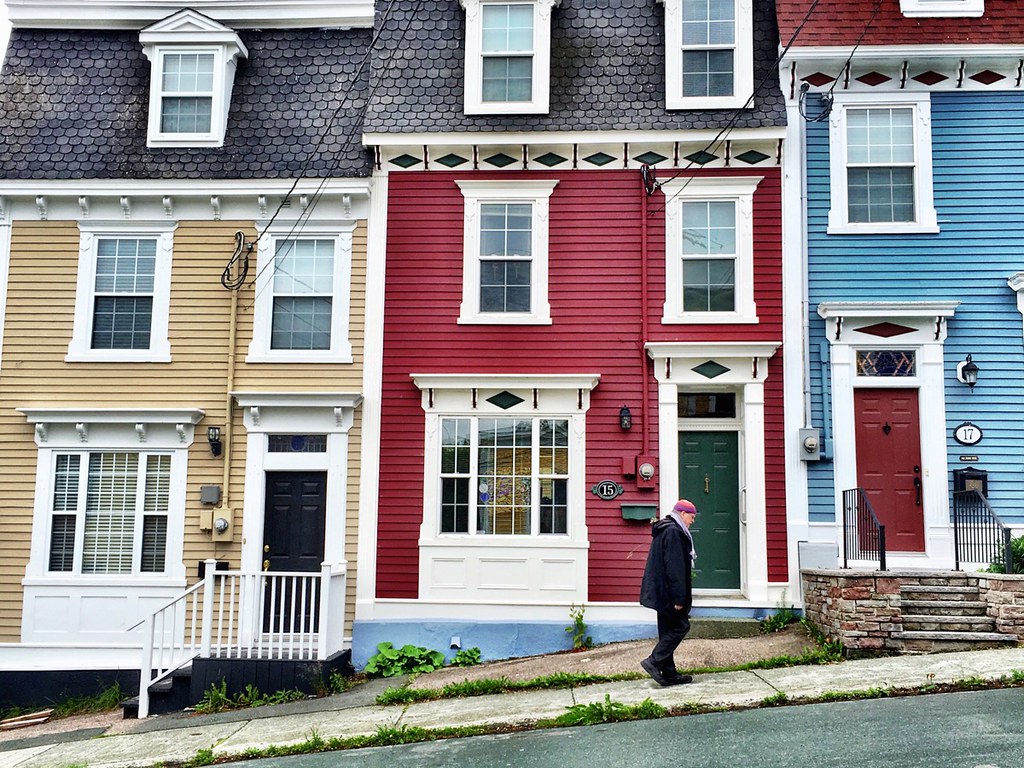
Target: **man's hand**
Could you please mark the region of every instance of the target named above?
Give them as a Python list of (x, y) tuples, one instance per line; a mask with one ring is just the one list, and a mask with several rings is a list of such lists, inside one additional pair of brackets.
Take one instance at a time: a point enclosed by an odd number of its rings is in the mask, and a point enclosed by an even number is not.
[(676, 604), (673, 606), (675, 610), (679, 611), (683, 610), (683, 605)]

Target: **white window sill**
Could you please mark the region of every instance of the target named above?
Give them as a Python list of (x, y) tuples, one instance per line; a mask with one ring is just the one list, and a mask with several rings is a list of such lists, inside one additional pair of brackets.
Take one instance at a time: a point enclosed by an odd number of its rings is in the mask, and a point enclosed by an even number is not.
[(330, 352), (319, 355), (309, 351), (282, 351), (280, 352), (255, 352), (247, 354), (245, 363), (278, 364), (301, 363), (332, 364), (350, 364), (354, 361), (351, 352), (346, 353), (340, 352)]
[(109, 350), (96, 350), (87, 352), (68, 352), (65, 357), (65, 362), (102, 363), (170, 363), (172, 360), (170, 352), (156, 352), (148, 350), (119, 351)]
[(704, 110), (730, 108), (728, 109), (752, 108), (752, 101), (747, 98), (738, 96), (730, 96), (728, 97), (709, 97), (705, 98), (691, 97), (682, 97), (666, 98), (666, 110)]
[(518, 548), (537, 548), (544, 549), (554, 547), (572, 549), (589, 549), (589, 543), (585, 541), (577, 541), (570, 538), (568, 534), (516, 535), (461, 534), (440, 534), (435, 538), (420, 538), (419, 547), (447, 547), (458, 546), (486, 548), (507, 548), (511, 546)]
[(722, 312), (710, 312), (708, 313), (688, 313), (684, 315), (663, 316), (661, 321), (663, 325), (708, 324), (759, 324), (759, 319), (755, 314), (754, 316), (736, 313)]
[(553, 325), (550, 317), (506, 313), (496, 314), (460, 316), (456, 323), (463, 325)]
[(829, 225), (826, 233), (830, 235), (839, 234), (867, 235), (884, 234), (935, 234), (941, 232), (938, 224), (898, 223), (871, 223), (869, 224), (849, 224)]
[(180, 590), (186, 588), (188, 580), (176, 575), (167, 576), (130, 574), (116, 575), (99, 575), (62, 573), (54, 576), (37, 576), (23, 578), (21, 584), (26, 587), (58, 588), (65, 589), (99, 588), (114, 587), (121, 590), (128, 588), (162, 588)]
[(549, 110), (549, 105), (536, 102), (496, 102), (490, 103), (467, 104), (464, 109), (466, 115), (501, 115), (506, 114), (510, 115), (523, 114), (547, 114)]
[(180, 135), (151, 137), (147, 142), (147, 146), (151, 148), (189, 148), (196, 147), (211, 148), (222, 147), (224, 143), (224, 136), (202, 135)]

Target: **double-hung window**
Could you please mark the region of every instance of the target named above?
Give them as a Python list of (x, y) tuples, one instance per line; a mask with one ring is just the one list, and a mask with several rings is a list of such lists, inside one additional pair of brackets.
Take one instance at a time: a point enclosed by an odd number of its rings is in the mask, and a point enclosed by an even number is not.
[(557, 0), (524, 0), (517, 2), (504, 2), (489, 0), (461, 0), (466, 12), (464, 107), (466, 114), (514, 114), (547, 113), (550, 85), (550, 18), (552, 6), (557, 4)]
[(171, 466), (171, 454), (112, 452), (58, 453), (54, 456), (52, 507), (48, 568), (51, 573), (63, 572), (106, 575), (163, 574), (166, 568)]
[(266, 233), (260, 241), (259, 268), (256, 284), (257, 295), (254, 316), (254, 334), (248, 357), (248, 362), (352, 362), (352, 353), (348, 334), (351, 267), (352, 226), (348, 224), (324, 225), (318, 223), (294, 232), (288, 227)]
[(440, 532), (444, 534), (521, 535), (566, 534), (568, 530), (569, 436), (567, 418), (490, 418), (462, 417), (441, 419)]
[(80, 223), (81, 230), (75, 322), (72, 338), (66, 359), (70, 361), (125, 361), (166, 362), (170, 360), (168, 334), (171, 258), (174, 225), (139, 225), (128, 228)]
[(878, 96), (854, 94), (838, 97), (833, 107), (839, 117), (830, 126), (832, 205), (829, 216), (829, 232), (938, 232), (937, 220), (932, 199), (932, 187), (929, 102), (927, 94), (909, 96), (893, 103), (879, 101)]
[(212, 147), (223, 146), (227, 128), (227, 119), (238, 59), (248, 56), (247, 49), (235, 32), (208, 17), (186, 8), (142, 30), (139, 35), (144, 51), (151, 64), (148, 135), (148, 147)]
[(668, 109), (701, 109), (746, 106), (753, 89), (753, 13), (749, 3), (738, 0), (662, 0), (666, 7), (666, 105)]
[(550, 324), (548, 296), (548, 203), (557, 181), (502, 182), (465, 180), (457, 182), (465, 197), (463, 295), (459, 323)]
[(663, 186), (666, 199), (666, 297), (663, 319), (665, 323), (708, 322), (758, 322), (753, 293), (753, 241), (752, 218), (753, 193), (761, 177), (674, 179)]

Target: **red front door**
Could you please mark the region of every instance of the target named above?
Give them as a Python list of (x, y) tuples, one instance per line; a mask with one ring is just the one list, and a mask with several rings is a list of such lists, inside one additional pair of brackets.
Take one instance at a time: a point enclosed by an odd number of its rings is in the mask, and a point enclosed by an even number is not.
[(924, 527), (918, 393), (915, 389), (856, 389), (854, 393), (856, 456), (858, 485), (863, 488), (880, 522), (886, 528), (886, 547), (888, 551), (924, 552)]

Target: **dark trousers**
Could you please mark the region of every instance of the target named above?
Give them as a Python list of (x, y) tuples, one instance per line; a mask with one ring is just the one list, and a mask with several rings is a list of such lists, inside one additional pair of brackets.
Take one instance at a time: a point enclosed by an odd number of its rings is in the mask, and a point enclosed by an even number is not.
[(658, 668), (673, 674), (677, 671), (673, 654), (690, 629), (688, 614), (684, 611), (669, 610), (664, 612), (657, 612), (658, 641), (651, 655), (651, 659)]

